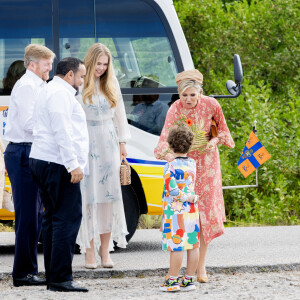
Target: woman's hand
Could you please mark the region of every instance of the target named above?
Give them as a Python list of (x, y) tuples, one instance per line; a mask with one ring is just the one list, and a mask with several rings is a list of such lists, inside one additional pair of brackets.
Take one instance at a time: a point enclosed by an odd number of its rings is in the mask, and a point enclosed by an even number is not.
[(214, 151), (216, 146), (217, 146), (219, 139), (216, 137), (212, 138), (207, 144), (205, 150), (206, 153), (210, 153)]
[(205, 152), (210, 153), (214, 151), (215, 147), (212, 143), (208, 142), (207, 146), (206, 144)]
[(125, 157), (126, 159), (127, 155), (126, 144), (124, 143), (120, 143), (120, 159), (122, 159), (122, 157)]

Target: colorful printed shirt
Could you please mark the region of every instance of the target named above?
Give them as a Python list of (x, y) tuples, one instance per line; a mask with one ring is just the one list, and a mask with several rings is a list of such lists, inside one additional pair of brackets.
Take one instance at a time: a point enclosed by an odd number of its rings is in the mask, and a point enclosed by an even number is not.
[(166, 251), (183, 251), (200, 247), (199, 246), (200, 231), (198, 205), (196, 200), (195, 203), (187, 202), (188, 197), (195, 194), (194, 192), (194, 188), (196, 172), (196, 164), (194, 160), (188, 157), (178, 157), (165, 165), (164, 174), (164, 180), (165, 182), (163, 194), (163, 223), (162, 227), (163, 241), (162, 249)]

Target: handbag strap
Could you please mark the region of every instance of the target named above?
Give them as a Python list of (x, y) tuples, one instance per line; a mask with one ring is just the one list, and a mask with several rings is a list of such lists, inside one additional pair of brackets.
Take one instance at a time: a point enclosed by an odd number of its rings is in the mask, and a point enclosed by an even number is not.
[(125, 156), (122, 155), (121, 160), (121, 164), (126, 165), (129, 167), (130, 167), (130, 166)]

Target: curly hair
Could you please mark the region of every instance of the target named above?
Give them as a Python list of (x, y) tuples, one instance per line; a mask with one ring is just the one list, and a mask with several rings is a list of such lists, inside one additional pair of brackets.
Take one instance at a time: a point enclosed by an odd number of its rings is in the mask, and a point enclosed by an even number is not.
[(193, 142), (194, 136), (193, 132), (186, 126), (185, 125), (181, 126), (176, 125), (170, 129), (167, 141), (170, 147), (174, 152), (175, 153), (188, 153), (191, 146)]

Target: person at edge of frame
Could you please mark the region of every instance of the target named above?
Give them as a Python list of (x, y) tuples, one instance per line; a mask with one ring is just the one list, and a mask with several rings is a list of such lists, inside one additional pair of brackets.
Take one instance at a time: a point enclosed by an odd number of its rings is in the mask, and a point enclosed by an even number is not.
[(29, 155), (33, 139), (33, 113), (35, 105), (38, 100), (39, 93), (44, 87), (49, 77), (55, 55), (51, 50), (44, 46), (35, 44), (30, 44), (25, 48), (24, 63), (26, 70), (25, 74), (17, 81), (12, 90), (4, 139), (9, 142), (6, 148), (4, 156), (7, 172), (11, 183), (15, 212), (15, 248), (13, 270), (12, 274), (14, 286), (35, 285), (41, 285), (46, 284), (46, 281), (38, 276), (37, 246), (41, 230), (42, 207), (37, 184), (33, 181), (29, 166)]

